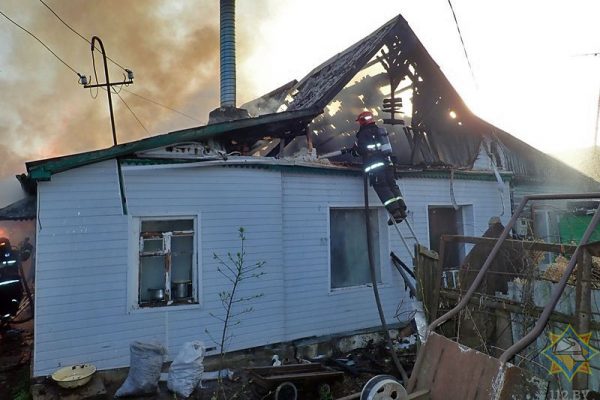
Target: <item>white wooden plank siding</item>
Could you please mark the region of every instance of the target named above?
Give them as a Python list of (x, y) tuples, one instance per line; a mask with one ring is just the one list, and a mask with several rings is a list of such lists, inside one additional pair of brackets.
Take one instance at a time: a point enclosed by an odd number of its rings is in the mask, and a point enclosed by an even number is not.
[[(37, 238), (35, 345), (34, 356), (34, 376), (46, 375), (63, 365), (91, 362), (101, 369), (127, 366), (129, 362), (129, 343), (134, 340), (159, 340), (167, 346), (171, 360), (185, 341), (200, 339), (213, 346), (204, 329), (219, 337), (220, 323), (207, 313), (220, 311), (218, 293), (229, 288), (217, 269), (213, 253), (224, 254), (238, 251), (237, 229), (242, 226), (246, 229), (248, 262), (266, 261), (264, 277), (244, 283), (240, 295), (265, 294), (253, 302), (254, 312), (243, 317), (240, 325), (233, 329), (234, 337), (229, 349), (234, 350), (300, 338), (375, 326), (379, 323), (371, 287), (362, 287), (331, 292), (329, 277), (329, 208), (337, 206), (362, 206), (362, 178), (337, 173), (224, 167), (151, 168), (127, 166), (123, 170), (129, 216), (122, 216), (115, 161), (108, 161), (53, 175), (51, 182), (39, 182), (38, 191), (40, 205)], [(134, 266), (128, 264), (137, 242), (130, 234), (132, 216), (159, 216), (198, 216), (199, 241), (200, 306), (186, 309), (173, 307), (156, 310), (128, 310), (128, 275)], [(422, 243), (427, 244), (427, 204), (450, 204), (449, 182), (438, 179), (405, 179), (400, 183), (412, 213), (413, 223)], [(485, 231), (489, 217), (498, 214), (501, 208), (495, 182), (456, 180), (453, 186), (458, 204), (473, 204), (474, 234)], [(391, 323), (398, 304), (410, 305), (399, 276), (383, 254), (381, 295), (388, 318)], [(392, 249), (405, 260), (410, 260), (394, 232), (389, 230), (390, 243), (381, 243), (386, 252)], [(381, 206), (372, 189), (370, 193), (373, 206)]]
[[(184, 341), (203, 339), (208, 346), (214, 345), (205, 333), (206, 328), (216, 337), (220, 337), (219, 324), (207, 311), (220, 312), (218, 292), (227, 288), (224, 280), (217, 271), (213, 252), (223, 255), (238, 250), (238, 227), (246, 228), (248, 261), (266, 260), (265, 276), (241, 288), (240, 295), (265, 294), (253, 303), (255, 311), (234, 328), (235, 337), (231, 349), (244, 348), (283, 340), (283, 282), (281, 175), (278, 171), (217, 167), (206, 169), (189, 168), (165, 169), (123, 168), (129, 216), (122, 216), (115, 162), (109, 161), (55, 175), (50, 182), (39, 183), (40, 223), (37, 256), (37, 313), (34, 375), (45, 375), (62, 365), (85, 362), (91, 362), (103, 369), (124, 366), (129, 364), (129, 343), (134, 340), (159, 340), (168, 346), (169, 358), (174, 357)], [(202, 282), (200, 308), (180, 310), (174, 307), (148, 312), (127, 312), (127, 285), (129, 233), (129, 219), (133, 216), (178, 215), (200, 215), (198, 226), (200, 231)]]
[[(362, 208), (364, 204), (362, 178), (329, 173), (314, 174), (298, 173), (285, 173), (284, 178), (284, 235), (286, 312), (286, 336), (287, 340), (311, 336), (316, 336), (375, 326), (379, 323), (372, 287), (361, 287), (341, 289), (332, 292), (330, 288), (330, 267), (329, 220), (330, 206)], [(392, 275), (388, 257), (386, 257), (382, 272), (383, 283), (380, 293), (389, 322), (393, 322), (393, 316), (400, 301), (405, 297), (404, 288), (400, 286), (397, 276)], [(370, 203), (374, 206), (381, 205), (374, 192), (370, 189)]]

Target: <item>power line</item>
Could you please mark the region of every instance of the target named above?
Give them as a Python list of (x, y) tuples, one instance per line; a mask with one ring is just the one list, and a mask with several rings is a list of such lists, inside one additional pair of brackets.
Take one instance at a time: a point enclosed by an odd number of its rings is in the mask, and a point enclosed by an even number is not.
[[(157, 102), (126, 89), (122, 89), (133, 95), (143, 99), (151, 103), (169, 110), (179, 114), (200, 123), (204, 122), (196, 118), (173, 108)], [(51, 13), (69, 29), (87, 43), (91, 45), (91, 42), (87, 39), (70, 25), (63, 19), (43, 0), (39, 0)], [(125, 70), (125, 68), (111, 58), (107, 56), (107, 59), (114, 63), (116, 65)], [(94, 59), (94, 58), (92, 53), (92, 60), (94, 64)], [(96, 70), (94, 65), (94, 72), (96, 76)], [(97, 75), (96, 80), (97, 82)]]
[[(31, 32), (7, 16), (4, 12), (0, 11), (0, 14), (12, 23), (31, 36), (36, 40), (64, 65), (74, 73), (81, 78), (83, 76), (61, 58), (48, 46), (40, 39)], [(146, 97), (138, 94), (130, 90), (123, 88), (122, 90), (149, 102), (155, 105), (159, 106), (186, 117), (200, 123), (204, 122), (190, 115)], [(41, 0), (40, 1), (45, 5), (66, 25), (74, 32), (89, 44), (92, 44), (90, 42), (73, 29), (53, 11)], [(113, 60), (111, 61), (123, 69), (120, 65)], [(94, 65), (95, 61), (92, 53), (92, 59)], [(94, 66), (94, 72), (96, 72), (95, 65)], [(94, 99), (95, 96), (91, 95)]]
[(0, 14), (15, 25), (27, 33), (35, 39), (51, 53), (56, 58), (68, 68), (77, 75), (81, 77), (81, 75), (73, 68), (69, 65), (62, 59), (49, 47), (37, 37), (27, 29), (20, 25), (5, 14), (4, 12), (0, 11)]
[(162, 104), (150, 99), (136, 93), (130, 90), (123, 88), (122, 90), (149, 102), (158, 106), (162, 107), (179, 114), (195, 121), (201, 123), (204, 122), (194, 117), (182, 112), (168, 106)]
[(124, 103), (127, 108), (132, 114), (137, 121), (147, 134), (149, 135), (150, 133), (143, 124), (134, 112), (121, 96), (119, 93), (116, 93), (116, 94), (123, 103)]
[[(42, 0), (39, 0), (44, 6), (62, 22), (65, 26), (82, 39), (87, 43), (91, 45), (91, 41), (87, 39), (77, 31), (73, 28), (58, 15), (49, 5)], [(115, 61), (114, 60), (107, 56), (108, 61), (109, 60), (119, 67), (124, 70), (126, 70), (126, 68), (125, 68)]]
[(475, 77), (474, 73), (467, 51), (462, 35), (456, 15), (454, 9), (452, 5), (451, 0), (448, 0), (449, 5), (452, 12), (455, 23), (460, 39), (464, 52), (470, 71), (475, 84), (478, 87), (477, 81)]

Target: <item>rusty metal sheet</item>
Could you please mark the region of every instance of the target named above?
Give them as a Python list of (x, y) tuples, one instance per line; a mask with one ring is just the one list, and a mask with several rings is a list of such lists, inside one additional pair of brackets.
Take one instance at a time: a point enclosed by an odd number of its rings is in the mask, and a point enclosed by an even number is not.
[(502, 363), (497, 359), (454, 342), (436, 333), (431, 333), (425, 345), (420, 349), (415, 367), (408, 386), (409, 392), (430, 389), (430, 400), (460, 399), (465, 400), (483, 400), (541, 399), (545, 399), (548, 386), (548, 382), (524, 370), (509, 363)]
[(333, 382), (337, 380), (341, 380), (344, 376), (344, 372), (338, 371), (334, 371), (326, 367), (319, 363), (313, 363), (309, 364), (304, 364), (290, 365), (271, 367), (245, 368), (254, 383), (266, 389), (270, 389), (274, 388), (279, 384), (285, 382), (292, 382), (296, 384), (303, 385), (311, 383), (324, 382)]

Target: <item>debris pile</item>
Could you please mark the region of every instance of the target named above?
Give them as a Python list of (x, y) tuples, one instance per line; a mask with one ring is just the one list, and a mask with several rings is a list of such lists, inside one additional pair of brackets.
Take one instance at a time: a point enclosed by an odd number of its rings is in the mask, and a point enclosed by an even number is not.
[[(542, 277), (553, 282), (558, 282), (564, 273), (570, 260), (561, 255), (560, 254), (551, 265), (550, 264), (546, 271), (543, 273)], [(600, 257), (592, 257), (592, 280), (591, 285), (593, 289), (600, 289)], [(576, 285), (577, 270), (577, 266), (576, 266), (567, 283), (571, 285)]]

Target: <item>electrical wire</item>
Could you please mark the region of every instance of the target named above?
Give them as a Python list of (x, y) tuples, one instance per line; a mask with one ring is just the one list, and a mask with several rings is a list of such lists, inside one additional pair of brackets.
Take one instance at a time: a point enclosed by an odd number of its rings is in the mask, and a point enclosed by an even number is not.
[(111, 89), (112, 93), (117, 94), (119, 94), (123, 89), (123, 84), (122, 84), (118, 86), (118, 90), (113, 86), (111, 86)]
[(80, 76), (78, 72), (68, 64), (61, 58), (49, 47), (36, 36), (31, 32), (13, 20), (4, 13), (5, 12), (0, 11), (0, 14), (15, 25), (35, 39), (60, 61), (63, 64), (73, 72), (79, 76)]
[[(31, 32), (13, 20), (0, 10), (0, 14), (12, 23), (34, 38), (56, 58), (70, 70), (77, 75), (81, 79), (82, 75), (78, 73), (75, 69), (68, 64), (61, 58), (48, 46), (40, 39)], [(186, 117), (200, 123), (204, 122), (190, 115), (168, 106), (146, 97), (138, 94), (130, 90), (123, 88), (123, 90), (131, 94), (155, 105), (166, 109)], [(57, 18), (71, 30), (89, 44), (92, 44), (75, 30), (72, 28), (61, 18), (44, 2), (40, 0)], [(94, 72), (96, 83), (98, 83), (97, 74), (95, 66), (95, 60), (92, 52), (92, 60), (94, 68)], [(90, 88), (90, 95), (95, 99), (98, 94), (97, 90), (95, 96), (92, 92), (92, 88)], [(108, 57), (106, 57), (116, 65), (124, 69), (121, 65)]]
[(121, 96), (119, 93), (116, 93), (120, 100), (124, 103), (127, 108), (132, 114), (137, 121), (147, 134), (149, 135), (150, 133), (143, 124), (132, 109), (130, 107)]
[[(94, 75), (95, 80), (96, 84), (98, 84), (97, 69), (96, 70), (95, 57), (94, 48), (92, 48), (91, 55), (92, 62)], [(93, 91), (94, 88), (90, 88), (90, 93), (92, 98), (95, 99), (97, 98), (99, 92), (97, 87), (96, 90), (96, 92), (94, 96)]]
[[(58, 15), (49, 5), (42, 0), (39, 0), (44, 6), (62, 22), (65, 26), (82, 39), (87, 43), (91, 45), (91, 41), (87, 39), (77, 31), (73, 28)], [(107, 55), (107, 59), (114, 63), (116, 65), (124, 70), (126, 70), (126, 68), (125, 68), (115, 61), (109, 57)]]
[(478, 87), (478, 84), (469, 58), (465, 44), (463, 38), (459, 25), (456, 14), (452, 5), (451, 0), (448, 0), (449, 5), (452, 12), (455, 23), (460, 39), (469, 68), (476, 87)]
[(195, 121), (202, 123), (203, 121), (200, 120), (194, 117), (182, 112), (170, 107), (145, 97), (125, 88), (122, 90), (133, 95), (149, 102), (158, 106), (162, 107), (179, 114)]
[[(79, 37), (87, 43), (91, 45), (91, 41), (87, 39), (70, 25), (62, 18), (43, 0), (39, 0), (52, 14), (70, 30)], [(181, 115), (191, 119), (197, 122), (204, 123), (200, 120), (180, 111), (147, 98), (126, 89), (125, 91), (156, 105), (177, 113)], [(127, 70), (124, 67), (110, 57), (106, 56), (107, 59), (116, 65), (124, 70)], [(98, 93), (96, 90), (96, 96), (92, 95), (93, 98), (96, 98)], [(96, 76), (96, 84), (98, 82)], [(95, 65), (94, 70), (96, 75)], [(92, 89), (90, 87), (90, 94)]]

